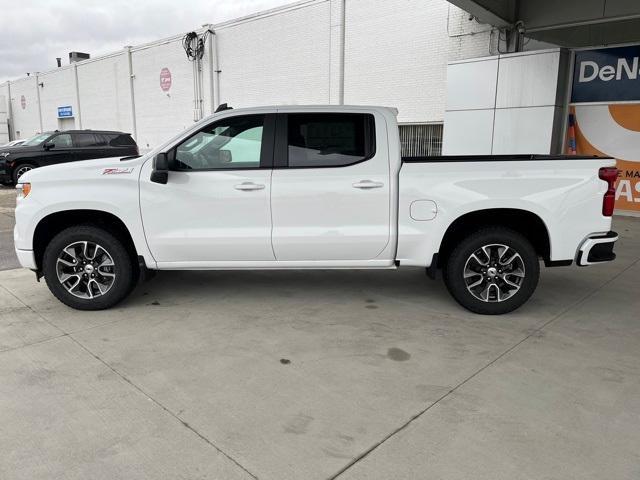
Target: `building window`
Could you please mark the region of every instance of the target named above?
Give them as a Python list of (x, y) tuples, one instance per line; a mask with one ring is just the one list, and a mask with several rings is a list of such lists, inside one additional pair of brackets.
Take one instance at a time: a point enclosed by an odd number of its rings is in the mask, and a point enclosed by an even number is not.
[(406, 124), (399, 126), (400, 139), (401, 143), (401, 156), (406, 157), (438, 156), (442, 154), (442, 146), (443, 124)]

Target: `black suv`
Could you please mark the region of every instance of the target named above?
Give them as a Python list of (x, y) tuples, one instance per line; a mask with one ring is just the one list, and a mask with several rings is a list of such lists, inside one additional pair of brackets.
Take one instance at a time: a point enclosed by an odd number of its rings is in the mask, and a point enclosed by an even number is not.
[(130, 134), (114, 131), (82, 130), (47, 132), (34, 136), (21, 145), (14, 147), (0, 147), (0, 183), (7, 184), (15, 184), (20, 176), (27, 171), (38, 167), (76, 161), (100, 158), (139, 155), (138, 146)]

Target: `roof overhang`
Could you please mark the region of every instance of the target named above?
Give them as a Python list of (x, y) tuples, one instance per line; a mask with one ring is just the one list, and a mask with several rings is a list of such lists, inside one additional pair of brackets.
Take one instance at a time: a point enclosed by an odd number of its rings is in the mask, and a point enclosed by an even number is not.
[(567, 47), (577, 47), (627, 43), (640, 41), (640, 1), (636, 0), (448, 0), (453, 4), (465, 10), (482, 22), (501, 28), (515, 27), (517, 23), (524, 29), (526, 37)]

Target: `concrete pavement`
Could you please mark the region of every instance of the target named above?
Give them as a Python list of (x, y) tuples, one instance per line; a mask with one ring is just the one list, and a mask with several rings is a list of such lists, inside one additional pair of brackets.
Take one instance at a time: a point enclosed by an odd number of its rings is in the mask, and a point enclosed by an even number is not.
[(15, 222), (14, 215), (16, 192), (14, 188), (0, 185), (0, 271), (19, 267), (18, 261), (14, 251), (13, 236), (13, 227)]
[(457, 479), (619, 479), (640, 477), (640, 296), (640, 220), (616, 218), (615, 227), (621, 234), (616, 263), (581, 269), (576, 267), (543, 270), (539, 289), (526, 306), (509, 316), (479, 317), (463, 310), (450, 299), (441, 283), (428, 280), (422, 270), (297, 272), (160, 272), (155, 279), (141, 285), (124, 304), (110, 311), (89, 313), (70, 310), (55, 300), (30, 271), (10, 270), (0, 273), (0, 469), (1, 479), (177, 479), (181, 478), (340, 479), (438, 478)]

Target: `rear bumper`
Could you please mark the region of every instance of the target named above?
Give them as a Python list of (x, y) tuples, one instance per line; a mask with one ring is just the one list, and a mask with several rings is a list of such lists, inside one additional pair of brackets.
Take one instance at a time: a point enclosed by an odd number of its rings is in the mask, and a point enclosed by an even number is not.
[(602, 263), (612, 261), (616, 258), (616, 254), (613, 251), (615, 243), (618, 239), (618, 233), (611, 231), (606, 234), (595, 235), (588, 238), (581, 245), (578, 252), (577, 264), (580, 266), (584, 266)]

